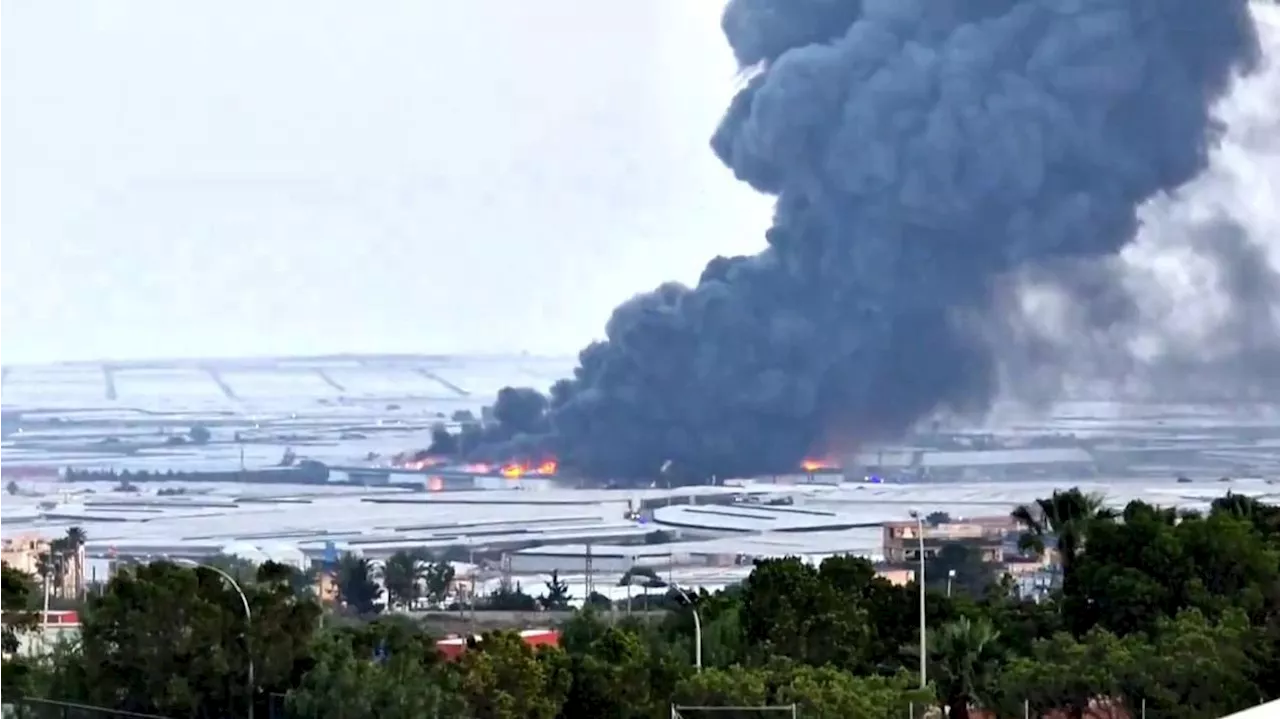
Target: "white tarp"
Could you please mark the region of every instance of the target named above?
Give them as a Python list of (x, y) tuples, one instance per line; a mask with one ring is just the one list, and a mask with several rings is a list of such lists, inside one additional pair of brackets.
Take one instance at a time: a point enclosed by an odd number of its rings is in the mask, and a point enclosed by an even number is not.
[(1280, 699), (1263, 704), (1224, 717), (1221, 719), (1280, 719)]

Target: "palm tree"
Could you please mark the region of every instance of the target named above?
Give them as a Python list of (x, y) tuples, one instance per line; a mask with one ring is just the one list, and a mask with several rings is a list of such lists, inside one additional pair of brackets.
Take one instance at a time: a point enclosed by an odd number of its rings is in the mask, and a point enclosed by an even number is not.
[(422, 587), (428, 581), (429, 568), (428, 563), (419, 551), (399, 550), (387, 559), (383, 568), (383, 577), (387, 593), (388, 605), (401, 605), (409, 607), (422, 596)]
[(67, 572), (70, 561), (66, 538), (53, 539), (49, 544), (49, 550), (47, 554), (47, 562), (50, 568), (52, 594), (59, 598), (64, 598)]
[(64, 550), (70, 559), (75, 583), (75, 598), (79, 599), (83, 590), (84, 582), (84, 569), (82, 557), (82, 551), (87, 539), (85, 531), (80, 526), (72, 526), (67, 529), (64, 539)]
[(956, 719), (968, 719), (970, 707), (979, 702), (996, 671), (999, 657), (996, 647), (998, 634), (988, 620), (971, 621), (965, 616), (956, 621), (946, 624), (928, 636), (930, 675), (937, 684), (939, 696), (947, 709), (947, 716)]
[(42, 552), (37, 555), (35, 567), (36, 575), (40, 578), (42, 591), (46, 597), (51, 590), (50, 584), (54, 575), (54, 563), (50, 552)]
[(1054, 545), (1064, 574), (1068, 574), (1082, 547), (1084, 535), (1088, 524), (1095, 519), (1115, 516), (1114, 512), (1104, 507), (1105, 498), (1101, 494), (1093, 493), (1087, 494), (1076, 488), (1065, 491), (1055, 491), (1049, 499), (1037, 499), (1034, 504), (1018, 506), (1010, 515), (1026, 529), (1020, 538), (1019, 547), (1043, 557), (1050, 542)]

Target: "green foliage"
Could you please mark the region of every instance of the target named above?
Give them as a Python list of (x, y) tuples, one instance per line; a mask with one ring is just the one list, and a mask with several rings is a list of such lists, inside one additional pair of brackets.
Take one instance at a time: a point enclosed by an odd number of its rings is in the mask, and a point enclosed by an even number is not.
[(223, 577), (208, 569), (191, 569), (163, 561), (123, 571), (114, 576), (101, 596), (91, 597), (82, 614), (79, 652), (63, 671), (69, 677), (66, 688), (76, 700), (133, 711), (173, 716), (225, 716), (243, 713), (250, 700), (247, 657), (254, 657), (255, 689), (283, 691), (294, 684), (319, 618), (319, 606), (298, 598), (287, 584), (250, 584), (244, 588), (254, 620), (248, 623), (240, 597)]
[[(120, 573), (84, 607), (81, 641), (41, 657), (5, 659), (4, 691), (15, 697), (39, 696), (182, 718), (242, 716), (253, 699), (263, 711), (267, 694), (282, 694), (289, 719), (358, 719), (428, 717), (475, 719), (656, 719), (669, 716), (671, 703), (729, 708), (795, 705), (801, 717), (902, 717), (944, 707), (948, 717), (1024, 715), (1081, 717), (1101, 706), (1168, 719), (1220, 716), (1280, 696), (1280, 508), (1228, 494), (1204, 516), (1132, 503), (1118, 514), (1103, 510), (1101, 499), (1072, 489), (1019, 509), (1028, 549), (1062, 558), (1060, 587), (1041, 603), (1020, 600), (1009, 577), (1000, 578), (965, 546), (941, 553), (926, 570), (927, 686), (919, 686), (919, 587), (891, 585), (864, 558), (832, 557), (815, 566), (794, 558), (762, 560), (743, 584), (717, 592), (678, 593), (650, 568), (635, 567), (619, 583), (644, 594), (635, 600), (668, 609), (663, 619), (629, 616), (595, 593), (562, 628), (560, 648), (532, 648), (515, 633), (490, 633), (447, 662), (424, 627), (397, 611), (376, 615), (380, 591), (374, 566), (352, 554), (340, 558), (336, 574), (340, 595), (352, 612), (319, 626), (320, 610), (306, 590), (306, 573), (279, 564), (257, 566), (229, 558), (210, 559), (244, 586), (254, 617), (247, 623), (237, 593), (216, 573), (157, 562)], [(443, 601), (453, 569), (412, 551), (390, 558), (383, 574), (393, 608), (421, 598)], [(21, 623), (35, 602), (34, 579), (5, 568), (6, 640), (32, 628)], [(516, 584), (505, 585), (482, 601), (484, 608), (533, 612), (539, 603)], [(77, 540), (69, 534), (46, 557), (44, 572), (66, 571)], [(564, 609), (571, 603), (567, 584), (554, 573), (541, 600), (545, 609)], [(717, 719), (769, 716), (757, 712), (715, 711)], [(701, 627), (702, 671), (695, 669), (697, 627)], [(952, 596), (946, 596), (945, 577), (956, 570)], [(249, 656), (257, 674), (251, 692), (248, 677)]]
[[(821, 719), (894, 719), (907, 715), (911, 702), (927, 702), (928, 694), (919, 690), (909, 675), (863, 677), (828, 666), (817, 667), (783, 661), (759, 668), (736, 666), (725, 669), (713, 669), (689, 676), (676, 687), (675, 700), (678, 705), (701, 706), (749, 707), (797, 705), (799, 716)], [(716, 712), (716, 717), (759, 717), (760, 713), (748, 711), (736, 712)]]
[(950, 523), (952, 520), (951, 516), (946, 512), (942, 511), (935, 511), (930, 513), (925, 517), (924, 521), (927, 526), (933, 527), (937, 527), (944, 524)]
[(335, 571), (335, 579), (339, 597), (349, 610), (357, 614), (364, 615), (376, 613), (380, 608), (378, 602), (386, 592), (377, 582), (377, 569), (365, 558), (349, 553), (345, 553), (339, 558)]
[(557, 571), (553, 570), (550, 580), (545, 583), (546, 592), (538, 601), (544, 609), (554, 611), (562, 611), (568, 609), (572, 600), (572, 596), (569, 592), (568, 584), (560, 579)]
[(457, 677), (441, 665), (432, 639), (411, 623), (379, 620), (365, 627), (345, 628), (319, 634), (309, 649), (313, 664), (286, 698), (290, 716), (311, 719), (351, 719), (361, 717), (384, 719), (413, 719), (462, 715), (464, 708), (457, 686)]
[(477, 719), (555, 719), (570, 689), (572, 677), (567, 656), (559, 649), (554, 648), (535, 651), (514, 632), (495, 632), (484, 636), (475, 649), (464, 653), (457, 666), (461, 676), (460, 691), (471, 716)]
[(425, 585), (425, 595), (428, 601), (435, 605), (443, 604), (455, 577), (456, 571), (452, 564), (446, 561), (428, 562), (424, 570), (422, 579)]
[[(741, 620), (745, 642), (755, 651), (816, 665), (831, 664), (846, 670), (867, 674), (902, 665), (902, 648), (918, 641), (918, 591), (914, 586), (898, 587), (875, 575), (875, 567), (865, 559), (841, 556), (826, 559), (816, 568), (795, 558), (759, 561), (743, 588)], [(955, 603), (934, 592), (929, 595), (927, 616), (931, 625), (939, 625), (956, 617)]]
[(0, 588), (0, 605), (3, 609), (3, 631), (0, 637), (4, 658), (3, 669), (0, 673), (0, 695), (14, 698), (32, 694), (32, 684), (38, 671), (29, 658), (13, 656), (19, 651), (23, 638), (37, 629), (39, 622), (36, 592), (34, 578), (5, 563), (0, 566)]
[(388, 604), (393, 607), (410, 607), (423, 595), (422, 586), (425, 582), (427, 561), (423, 553), (407, 550), (399, 550), (388, 558), (383, 568), (383, 578)]
[(524, 591), (518, 582), (515, 586), (501, 586), (482, 599), (485, 608), (493, 610), (530, 612), (538, 609), (538, 600)]
[(941, 546), (934, 557), (926, 561), (926, 581), (930, 588), (945, 592), (949, 589), (954, 592), (967, 594), (972, 597), (981, 597), (991, 585), (998, 581), (1000, 569), (999, 565), (984, 561), (980, 548), (969, 543), (957, 542), (950, 542)]
[(948, 716), (960, 719), (967, 719), (970, 705), (980, 705), (987, 697), (991, 683), (998, 670), (1000, 656), (997, 647), (998, 633), (986, 617), (973, 621), (966, 617), (961, 617), (928, 636), (927, 641), (929, 675), (935, 683), (943, 705), (950, 708)]

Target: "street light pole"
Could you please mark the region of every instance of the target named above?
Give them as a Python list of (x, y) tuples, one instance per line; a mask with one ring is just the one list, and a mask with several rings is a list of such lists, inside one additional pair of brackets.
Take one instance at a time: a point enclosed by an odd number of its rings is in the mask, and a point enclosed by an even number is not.
[(926, 611), (925, 568), (924, 522), (921, 514), (914, 510), (909, 513), (916, 520), (917, 526), (919, 561), (918, 585), (919, 591), (919, 625), (920, 641), (919, 652), (920, 656), (919, 663), (920, 682), (921, 688), (927, 687), (927, 634)]
[(681, 595), (690, 606), (695, 626), (695, 667), (697, 672), (701, 672), (702, 668), (702, 632), (699, 614), (694, 601), (687, 592), (674, 583), (670, 583), (669, 586)]
[(241, 586), (229, 573), (215, 566), (200, 563), (193, 560), (178, 558), (175, 562), (197, 568), (203, 568), (218, 574), (238, 595), (241, 601), (246, 620), (245, 635), (245, 647), (247, 658), (248, 703), (247, 718), (254, 719), (254, 694), (256, 689), (253, 656), (251, 651), (249, 638), (252, 616), (250, 605), (246, 595)]

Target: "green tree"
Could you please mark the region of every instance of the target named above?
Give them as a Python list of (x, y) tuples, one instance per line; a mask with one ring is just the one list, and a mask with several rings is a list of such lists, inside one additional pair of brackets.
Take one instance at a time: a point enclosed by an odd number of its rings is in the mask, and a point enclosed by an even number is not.
[(1077, 634), (1099, 625), (1123, 635), (1152, 631), (1160, 617), (1172, 617), (1184, 609), (1195, 607), (1214, 620), (1230, 609), (1239, 609), (1257, 623), (1277, 613), (1277, 587), (1280, 582), (1280, 553), (1246, 520), (1221, 511), (1204, 517), (1191, 513), (1178, 514), (1135, 501), (1125, 508), (1123, 521), (1096, 522), (1088, 529), (1088, 550), (1077, 559), (1073, 582), (1064, 587), (1063, 608)]
[(613, 719), (639, 719), (652, 716), (666, 699), (667, 695), (653, 696), (652, 691), (659, 686), (650, 676), (652, 662), (648, 646), (637, 629), (602, 626), (588, 614), (580, 617), (578, 621), (596, 622), (594, 636), (580, 636), (586, 641), (569, 654), (572, 680), (562, 714), (566, 717), (609, 717)]
[(1253, 497), (1228, 492), (1225, 496), (1214, 500), (1211, 505), (1211, 514), (1223, 514), (1248, 521), (1260, 535), (1267, 539), (1274, 545), (1280, 545), (1280, 506), (1269, 505)]
[(461, 692), (469, 711), (468, 715), (477, 719), (554, 719), (559, 713), (570, 688), (572, 679), (567, 658), (561, 650), (552, 648), (535, 651), (515, 632), (495, 632), (484, 635), (475, 648), (464, 653), (458, 662)]
[(101, 596), (91, 597), (82, 618), (78, 674), (82, 681), (74, 698), (87, 703), (137, 712), (186, 717), (223, 717), (243, 714), (251, 698), (248, 692), (248, 661), (252, 655), (257, 689), (284, 692), (292, 685), (305, 658), (320, 611), (315, 603), (300, 600), (284, 586), (245, 586), (253, 618), (247, 625), (241, 598), (220, 575), (206, 569), (193, 570), (162, 561), (117, 572)]
[(67, 541), (65, 537), (50, 540), (48, 551), (41, 553), (37, 559), (37, 572), (43, 582), (48, 581), (51, 596), (58, 598), (64, 598), (67, 575), (70, 567), (70, 560), (67, 550)]
[(291, 715), (300, 719), (414, 719), (461, 716), (466, 709), (457, 690), (457, 675), (441, 667), (432, 643), (418, 641), (400, 625), (385, 625), (388, 629), (375, 630), (368, 637), (360, 630), (337, 630), (320, 633), (311, 647), (312, 666), (288, 694), (287, 703)]
[(1228, 611), (1219, 622), (1212, 622), (1195, 609), (1182, 612), (1175, 618), (1164, 618), (1159, 621), (1151, 651), (1142, 653), (1146, 663), (1142, 668), (1146, 680), (1141, 688), (1141, 698), (1146, 700), (1149, 715), (1171, 719), (1189, 719), (1226, 716), (1261, 703), (1269, 698), (1256, 681), (1261, 678), (1249, 651), (1258, 639), (1244, 614), (1237, 610)]
[(363, 615), (376, 613), (380, 607), (378, 600), (383, 597), (384, 591), (377, 581), (377, 570), (367, 559), (348, 552), (339, 557), (335, 570), (335, 581), (339, 598), (350, 610)]
[(893, 677), (862, 677), (830, 667), (813, 667), (781, 661), (766, 667), (749, 668), (737, 666), (726, 669), (711, 669), (686, 677), (676, 689), (675, 703), (681, 705), (719, 707), (714, 716), (732, 719), (756, 719), (762, 715), (757, 711), (733, 712), (732, 707), (781, 707), (795, 703), (800, 716), (818, 719), (893, 719), (906, 716), (912, 703), (927, 704), (932, 698), (914, 686), (914, 679), (906, 674)]
[(192, 443), (201, 445), (209, 443), (212, 435), (209, 429), (203, 425), (198, 424), (191, 427), (188, 433), (188, 438)]
[(387, 559), (383, 569), (383, 576), (389, 606), (411, 607), (422, 595), (422, 587), (427, 577), (427, 563), (422, 553), (408, 550), (398, 550)]
[(573, 596), (569, 593), (569, 587), (567, 583), (560, 579), (557, 570), (553, 570), (549, 581), (545, 582), (546, 593), (538, 599), (544, 609), (556, 611), (568, 609)]
[(427, 599), (434, 605), (440, 605), (444, 603), (454, 580), (456, 571), (453, 565), (447, 561), (430, 562), (426, 565), (423, 577)]
[[(897, 587), (876, 575), (874, 566), (864, 558), (842, 556), (827, 558), (816, 568), (796, 558), (760, 561), (743, 586), (740, 619), (748, 652), (761, 655), (780, 655), (815, 665), (831, 663), (839, 668), (864, 673), (896, 670), (902, 663), (902, 648), (918, 640), (919, 608), (915, 586)], [(939, 594), (929, 593), (926, 616), (935, 626), (955, 618), (954, 604)]]
[(74, 581), (75, 591), (75, 597), (78, 601), (84, 588), (84, 568), (82, 558), (82, 552), (87, 540), (87, 533), (79, 526), (71, 526), (66, 531), (63, 541), (63, 552), (66, 559), (65, 563), (70, 569)]
[[(4, 618), (2, 634), (0, 634), (0, 645), (6, 658), (17, 652), (20, 645), (20, 636), (37, 628), (39, 621), (38, 615), (31, 610), (36, 609), (37, 600), (35, 594), (34, 578), (7, 564), (3, 563), (0, 567), (2, 587), (0, 594), (0, 605)], [(6, 662), (4, 672), (5, 692), (9, 691), (10, 665)]]
[(1014, 658), (994, 679), (987, 708), (993, 710), (997, 716), (1023, 716), (1025, 702), (1031, 716), (1044, 716), (1061, 711), (1073, 719), (1082, 719), (1091, 708), (1102, 704), (1129, 712), (1128, 716), (1136, 716), (1131, 698), (1140, 695), (1147, 678), (1142, 672), (1142, 666), (1150, 661), (1150, 647), (1135, 639), (1127, 642), (1104, 630), (1096, 630), (1079, 640), (1064, 632), (1047, 639), (1037, 641), (1030, 656)]
[(205, 557), (199, 560), (201, 564), (217, 568), (229, 574), (241, 585), (254, 582), (258, 574), (259, 567), (257, 563), (250, 559), (238, 555), (221, 553)]
[(505, 611), (535, 611), (538, 607), (538, 601), (532, 596), (524, 592), (520, 584), (516, 583), (514, 587), (504, 584), (493, 591), (483, 599), (483, 604), (487, 609)]
[(945, 593), (949, 591), (967, 594), (972, 597), (981, 597), (992, 584), (996, 582), (999, 565), (985, 561), (980, 548), (972, 544), (960, 542), (949, 542), (942, 545), (934, 557), (927, 560), (925, 574), (929, 588)]
[(677, 686), (672, 698), (674, 704), (685, 706), (719, 707), (715, 714), (718, 719), (758, 719), (760, 712), (731, 712), (730, 707), (770, 707), (770, 674), (763, 669), (735, 666), (723, 669), (713, 668), (686, 676)]
[(874, 676), (864, 677), (830, 667), (816, 667), (800, 666), (776, 678), (777, 688), (772, 703), (780, 705), (796, 703), (800, 715), (817, 719), (896, 719), (908, 715), (912, 705), (927, 706), (934, 701), (928, 691), (918, 689), (918, 678), (903, 672), (891, 677)]
[(1084, 535), (1090, 523), (1096, 518), (1106, 518), (1112, 516), (1111, 512), (1104, 508), (1104, 496), (1097, 494), (1087, 494), (1076, 488), (1064, 491), (1055, 491), (1050, 498), (1037, 500), (1034, 504), (1018, 506), (1010, 515), (1026, 529), (1020, 540), (1020, 547), (1043, 556), (1050, 546), (1055, 548), (1065, 574), (1069, 572), (1082, 548)]
[(952, 520), (951, 516), (945, 511), (935, 511), (928, 514), (924, 520), (925, 524), (931, 527), (936, 527), (945, 524), (950, 523)]
[(973, 622), (965, 616), (953, 622), (949, 623), (927, 636), (929, 676), (937, 686), (939, 696), (944, 706), (948, 708), (947, 716), (957, 719), (968, 719), (971, 706), (981, 704), (997, 670), (999, 658), (996, 641), (999, 634), (985, 618)]

